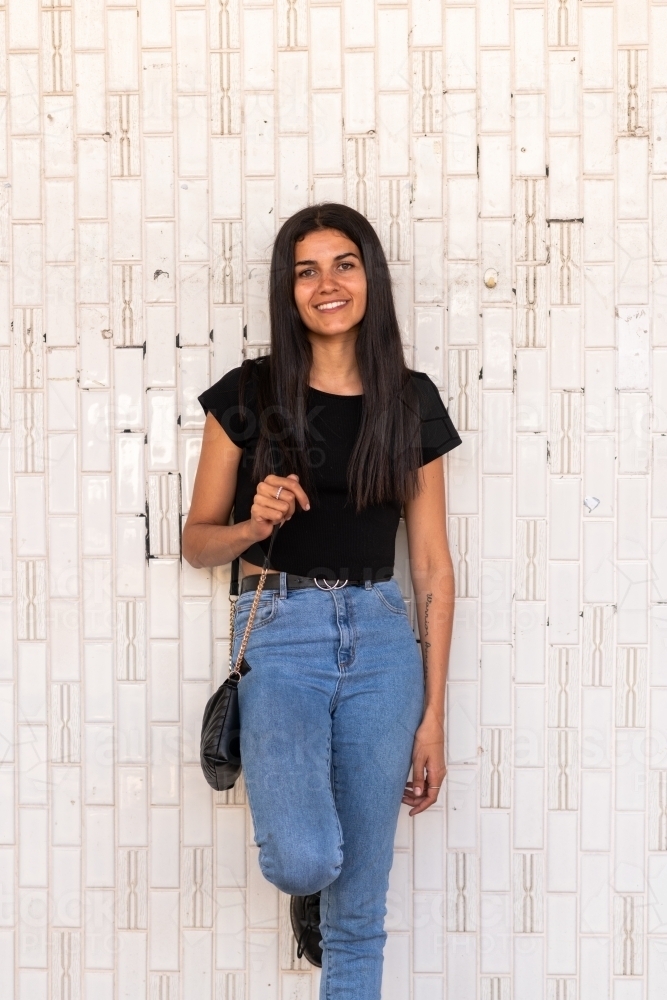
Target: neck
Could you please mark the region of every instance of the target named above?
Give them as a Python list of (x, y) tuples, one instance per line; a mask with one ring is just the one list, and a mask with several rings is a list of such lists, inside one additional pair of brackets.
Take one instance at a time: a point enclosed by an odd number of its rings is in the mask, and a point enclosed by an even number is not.
[(340, 335), (322, 336), (311, 333), (309, 337), (312, 351), (312, 362), (309, 380), (311, 386), (322, 391), (343, 395), (357, 395), (363, 392), (362, 384), (356, 357), (356, 342), (358, 331), (356, 328)]

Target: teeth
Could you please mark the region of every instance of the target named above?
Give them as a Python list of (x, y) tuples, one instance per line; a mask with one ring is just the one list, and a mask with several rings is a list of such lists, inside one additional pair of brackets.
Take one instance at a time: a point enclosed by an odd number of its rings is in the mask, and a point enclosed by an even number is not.
[(325, 303), (317, 306), (318, 310), (329, 310), (346, 304), (344, 301), (336, 301), (338, 302)]

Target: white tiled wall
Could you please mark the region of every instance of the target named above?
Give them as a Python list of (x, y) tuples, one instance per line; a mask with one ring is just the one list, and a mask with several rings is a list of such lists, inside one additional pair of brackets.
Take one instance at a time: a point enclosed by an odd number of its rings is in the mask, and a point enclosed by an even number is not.
[(449, 522), (459, 598), (448, 701), (449, 779), (441, 805), (413, 821), (401, 815), (389, 899), (384, 1000), (664, 1000), (667, 990), (667, 3), (510, 0), (379, 2), (371, 0), (5, 0), (0, 11), (0, 994), (13, 1000), (315, 1000), (317, 979), (295, 956), (284, 897), (260, 877), (242, 783), (229, 795), (211, 795), (198, 769), (197, 746), (202, 706), (225, 671), (229, 630), (226, 569), (210, 575), (180, 563), (180, 522), (188, 509), (203, 424), (196, 393), (267, 342), (267, 263), (280, 220), (311, 200), (345, 200), (373, 220), (388, 253), (408, 356), (440, 385), (465, 444), (449, 458)]

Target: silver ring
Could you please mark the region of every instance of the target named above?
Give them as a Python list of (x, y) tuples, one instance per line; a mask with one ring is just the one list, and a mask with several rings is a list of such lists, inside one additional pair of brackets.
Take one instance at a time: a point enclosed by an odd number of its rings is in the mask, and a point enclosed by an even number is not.
[(281, 487), (278, 488), (278, 489), (275, 496), (275, 499), (279, 499), (281, 493), (283, 489), (282, 485)]
[(318, 589), (325, 591), (331, 591), (343, 588), (349, 580), (341, 581), (338, 578), (332, 586), (323, 578), (322, 579), (323, 585), (321, 586), (318, 582), (317, 578), (313, 578), (315, 584)]

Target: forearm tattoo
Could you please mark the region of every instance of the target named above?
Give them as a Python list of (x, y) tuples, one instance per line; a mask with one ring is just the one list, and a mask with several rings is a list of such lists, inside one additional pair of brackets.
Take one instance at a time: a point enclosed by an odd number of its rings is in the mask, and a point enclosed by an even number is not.
[(424, 676), (427, 677), (428, 671), (428, 657), (431, 644), (429, 640), (429, 629), (430, 623), (429, 619), (430, 615), (430, 608), (433, 598), (433, 593), (427, 593), (425, 601), (424, 622), (424, 629), (423, 654)]

